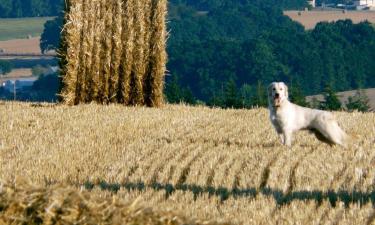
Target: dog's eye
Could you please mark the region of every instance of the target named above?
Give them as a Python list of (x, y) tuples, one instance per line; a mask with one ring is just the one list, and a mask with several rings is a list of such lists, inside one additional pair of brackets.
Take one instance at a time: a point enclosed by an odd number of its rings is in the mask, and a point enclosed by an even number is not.
[(276, 91), (276, 88), (273, 88), (273, 91)]
[(281, 91), (283, 91), (282, 87), (280, 90)]

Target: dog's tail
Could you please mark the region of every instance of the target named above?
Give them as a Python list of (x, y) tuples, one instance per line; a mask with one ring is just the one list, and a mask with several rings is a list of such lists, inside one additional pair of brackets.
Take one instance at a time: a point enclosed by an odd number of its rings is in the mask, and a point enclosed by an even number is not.
[(328, 137), (333, 143), (343, 146), (344, 148), (348, 148), (352, 141), (350, 136), (346, 134), (346, 132), (341, 129), (341, 128), (335, 120), (331, 120), (327, 125)]
[(337, 122), (332, 115), (326, 113), (323, 117), (319, 118), (318, 125), (316, 128), (319, 132), (333, 144), (337, 144), (344, 147), (344, 148), (348, 148), (351, 144), (352, 142), (352, 138), (343, 131)]

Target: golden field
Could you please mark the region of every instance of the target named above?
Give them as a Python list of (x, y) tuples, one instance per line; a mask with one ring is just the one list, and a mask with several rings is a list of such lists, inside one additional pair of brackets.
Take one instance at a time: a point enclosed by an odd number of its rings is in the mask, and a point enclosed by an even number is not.
[[(205, 107), (191, 107), (180, 105), (167, 105), (161, 108), (126, 107), (118, 105), (103, 106), (94, 104), (71, 107), (60, 105), (1, 102), (0, 107), (0, 179), (4, 182), (0, 189), (0, 222), (11, 221), (18, 224), (26, 220), (31, 207), (39, 207), (37, 211), (45, 224), (49, 224), (47, 219), (54, 214), (47, 210), (59, 206), (76, 219), (77, 224), (111, 224), (104, 219), (113, 217), (97, 216), (98, 221), (90, 223), (84, 215), (70, 209), (77, 205), (87, 205), (83, 209), (96, 210), (99, 215), (105, 209), (119, 212), (135, 201), (138, 205), (181, 215), (185, 218), (196, 218), (208, 221), (229, 222), (235, 224), (375, 224), (375, 113), (335, 113), (342, 127), (357, 138), (354, 145), (346, 150), (337, 146), (330, 146), (320, 142), (307, 132), (301, 132), (296, 135), (293, 147), (289, 149), (281, 145), (268, 119), (267, 109), (237, 110), (212, 109)], [(39, 187), (20, 185), (17, 180), (24, 180)], [(9, 216), (9, 210), (14, 208), (20, 217)], [(37, 204), (36, 196), (42, 196), (43, 204)], [(135, 210), (134, 215), (141, 215), (144, 210)], [(163, 224), (150, 219), (149, 224)], [(186, 222), (169, 224), (194, 224)], [(99, 202), (95, 199), (105, 199)]]
[(340, 10), (328, 11), (330, 10), (324, 11), (318, 11), (320, 10), (312, 11), (295, 11), (292, 10), (288, 11), (284, 11), (284, 15), (288, 16), (293, 20), (300, 23), (307, 29), (313, 29), (317, 23), (322, 22), (333, 22), (335, 21), (349, 19), (353, 21), (353, 23), (359, 23), (365, 21), (367, 21), (371, 23), (375, 23), (375, 11), (344, 11)]

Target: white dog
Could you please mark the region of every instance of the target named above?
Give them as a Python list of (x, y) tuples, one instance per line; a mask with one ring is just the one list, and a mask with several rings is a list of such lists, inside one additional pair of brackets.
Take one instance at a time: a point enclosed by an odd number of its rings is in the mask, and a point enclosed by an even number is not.
[(348, 137), (344, 131), (339, 126), (334, 117), (330, 112), (302, 107), (291, 103), (288, 99), (288, 87), (282, 82), (272, 82), (268, 88), (268, 97), (270, 117), (272, 123), (280, 137), (284, 145), (291, 146), (293, 132), (304, 129), (306, 129), (314, 132), (318, 139), (333, 144), (337, 144), (347, 148), (347, 143)]

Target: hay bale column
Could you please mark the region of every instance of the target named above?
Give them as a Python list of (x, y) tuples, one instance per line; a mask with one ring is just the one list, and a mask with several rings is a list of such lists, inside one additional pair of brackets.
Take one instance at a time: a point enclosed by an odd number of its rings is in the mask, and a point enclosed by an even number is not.
[(166, 50), (166, 40), (167, 36), (166, 25), (167, 0), (67, 0), (67, 8), (65, 16), (65, 23), (62, 35), (62, 47), (60, 51), (60, 56), (62, 68), (62, 77), (63, 87), (60, 94), (64, 103), (71, 105), (94, 102), (103, 103), (119, 103), (127, 105), (135, 105), (160, 106), (163, 102), (163, 91), (167, 57)]

